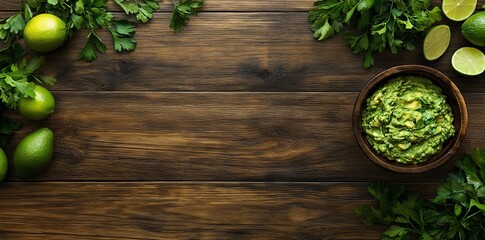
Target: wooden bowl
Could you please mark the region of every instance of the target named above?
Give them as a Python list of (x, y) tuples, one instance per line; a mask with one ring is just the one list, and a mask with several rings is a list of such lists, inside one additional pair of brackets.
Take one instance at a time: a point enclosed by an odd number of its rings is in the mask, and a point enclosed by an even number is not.
[[(466, 133), (468, 122), (468, 117), (466, 104), (462, 95), (457, 87), (448, 77), (437, 70), (426, 66), (418, 65), (402, 65), (387, 69), (373, 77), (366, 83), (356, 99), (353, 112), (353, 128), (355, 136), (361, 148), (370, 160), (379, 166), (394, 172), (405, 173), (420, 173), (428, 171), (437, 167), (443, 164), (451, 158), (459, 149)], [(442, 89), (443, 94), (447, 96), (447, 102), (450, 104), (454, 118), (455, 135), (444, 143), (441, 151), (424, 162), (417, 164), (401, 164), (390, 160), (376, 153), (368, 141), (362, 129), (361, 120), (362, 110), (365, 108), (366, 100), (378, 86), (399, 75), (410, 75), (421, 76), (427, 78)]]

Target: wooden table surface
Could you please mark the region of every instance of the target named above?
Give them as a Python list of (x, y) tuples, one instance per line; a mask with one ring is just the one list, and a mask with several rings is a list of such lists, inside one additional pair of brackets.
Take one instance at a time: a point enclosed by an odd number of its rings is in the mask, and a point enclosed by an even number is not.
[[(420, 49), (395, 55), (387, 53), (377, 55), (375, 66), (367, 71), (362, 68), (362, 58), (351, 53), (339, 35), (323, 44), (313, 39), (306, 19), (314, 0), (247, 0), (243, 1), (207, 0), (199, 16), (193, 18), (184, 32), (174, 34), (168, 27), (171, 5), (165, 0), (150, 23), (139, 27), (136, 34), (138, 45), (133, 53), (117, 54), (110, 49), (95, 62), (87, 63), (77, 58), (84, 41), (83, 34), (78, 34), (59, 50), (48, 55), (42, 71), (56, 77), (59, 81), (51, 89), (57, 101), (57, 111), (48, 119), (40, 122), (23, 120), (24, 126), (14, 137), (6, 152), (11, 157), (15, 144), (28, 132), (40, 126), (47, 126), (55, 132), (55, 156), (51, 167), (41, 177), (28, 181), (17, 179), (11, 170), (6, 182), (0, 185), (0, 239), (63, 239), (303, 239), (379, 239), (382, 228), (365, 226), (352, 210), (359, 205), (372, 204), (373, 200), (367, 193), (367, 186), (374, 181), (402, 183), (426, 197), (433, 197), (435, 187), (453, 166), (452, 161), (428, 173), (410, 175), (392, 173), (376, 166), (365, 157), (353, 136), (351, 121), (352, 108), (358, 92), (367, 80), (384, 69), (401, 64), (421, 64), (433, 67), (448, 75), (462, 91), (468, 106), (469, 116), (469, 130), (459, 154), (470, 151), (476, 146), (485, 147), (485, 76), (462, 77), (453, 70), (450, 63), (451, 54), (460, 47), (470, 45), (459, 34), (460, 24), (449, 22), (453, 32), (451, 46), (443, 57), (435, 62), (425, 62)], [(8, 16), (18, 9), (19, 0), (2, 0), (0, 14)], [(22, 120), (14, 112), (10, 116)]]

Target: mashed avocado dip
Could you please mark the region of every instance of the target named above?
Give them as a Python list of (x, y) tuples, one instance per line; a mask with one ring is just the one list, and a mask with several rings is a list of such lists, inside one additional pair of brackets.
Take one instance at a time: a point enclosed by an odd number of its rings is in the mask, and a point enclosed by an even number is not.
[(369, 142), (376, 151), (390, 160), (405, 164), (415, 164), (423, 162), (440, 151), (444, 142), (454, 135), (453, 117), (450, 105), (446, 101), (446, 96), (442, 94), (441, 88), (435, 85), (428, 79), (422, 77), (405, 75), (391, 79), (384, 85), (378, 88), (366, 101), (366, 106), (362, 114), (362, 127)]

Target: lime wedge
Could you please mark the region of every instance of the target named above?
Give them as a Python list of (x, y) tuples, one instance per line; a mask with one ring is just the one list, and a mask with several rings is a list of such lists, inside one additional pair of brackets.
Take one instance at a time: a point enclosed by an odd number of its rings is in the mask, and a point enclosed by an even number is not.
[(453, 68), (460, 73), (464, 75), (471, 76), (475, 76), (480, 74), (485, 71), (485, 55), (479, 49), (471, 47), (462, 47), (456, 51), (453, 55), (451, 60)]
[(456, 21), (462, 21), (472, 15), (475, 10), (477, 4), (477, 0), (443, 0), (442, 3), (442, 9), (445, 16), (451, 20)]
[(432, 61), (437, 59), (444, 54), (448, 47), (450, 43), (451, 37), (451, 33), (449, 25), (439, 25), (432, 28), (427, 34), (424, 40), (423, 47), (423, 51), (425, 59), (429, 61)]

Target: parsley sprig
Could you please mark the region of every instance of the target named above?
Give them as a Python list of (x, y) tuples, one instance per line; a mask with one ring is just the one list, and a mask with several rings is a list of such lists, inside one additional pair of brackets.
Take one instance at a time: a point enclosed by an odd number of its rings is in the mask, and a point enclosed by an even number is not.
[(5, 48), (1, 49), (0, 50), (1, 51), (8, 49), (13, 43), (17, 41), (19, 37), (22, 33), (26, 23), (21, 13), (19, 12), (9, 17), (4, 19), (0, 19), (0, 40), (2, 40), (5, 44)]
[(169, 27), (175, 31), (183, 31), (186, 26), (190, 20), (190, 16), (197, 16), (199, 10), (203, 5), (203, 0), (179, 0), (178, 3), (173, 0), (173, 7), (174, 5), (173, 11)]
[(382, 240), (393, 239), (399, 240), (412, 239), (413, 236), (423, 240), (446, 239), (474, 240), (485, 239), (485, 151), (477, 148), (470, 154), (464, 154), (460, 160), (455, 163), (456, 169), (449, 173), (446, 181), (437, 187), (436, 196), (430, 200), (424, 200), (416, 193), (406, 193), (403, 186), (391, 186), (385, 183), (380, 182), (369, 185), (368, 191), (378, 202), (378, 206), (363, 206), (356, 208), (355, 212), (364, 219), (364, 223), (369, 225), (376, 224), (381, 224), (389, 226), (387, 230), (382, 233)]
[(159, 8), (158, 2), (154, 0), (114, 0), (125, 12), (126, 14), (130, 14), (135, 15), (137, 20), (143, 23), (147, 23), (153, 16), (153, 12)]
[(421, 38), (426, 30), (434, 23), (441, 20), (441, 11), (439, 7), (434, 7), (430, 9), (431, 0), (317, 0), (314, 3), (314, 8), (310, 10), (308, 18), (311, 25), (311, 29), (314, 33), (314, 38), (323, 41), (344, 30), (345, 26), (349, 28), (344, 35), (346, 44), (350, 47), (353, 53), (364, 55), (364, 68), (370, 68), (374, 63), (374, 59), (373, 54), (388, 49), (395, 54), (404, 49), (411, 50), (415, 49), (417, 40)]

